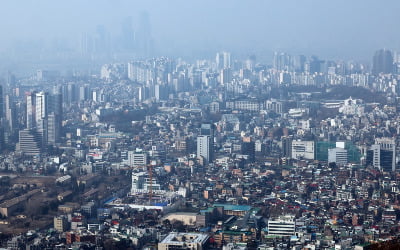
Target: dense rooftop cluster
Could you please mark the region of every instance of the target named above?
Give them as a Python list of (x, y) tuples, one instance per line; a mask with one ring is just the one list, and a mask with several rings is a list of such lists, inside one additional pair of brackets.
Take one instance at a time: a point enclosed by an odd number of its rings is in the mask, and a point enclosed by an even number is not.
[(94, 75), (64, 75), (44, 70), (29, 78), (20, 78), (10, 75), (3, 86), (0, 175), (0, 245), (15, 249), (29, 245), (33, 249), (57, 248), (150, 249), (318, 249), (332, 248), (345, 249), (398, 244), (400, 212), (399, 160), (397, 135), (400, 129), (400, 122), (397, 114), (399, 85), (398, 62), (391, 52), (384, 50), (375, 53), (372, 70), (363, 64), (328, 61), (283, 53), (275, 53), (273, 65), (262, 65), (253, 55), (244, 61), (233, 60), (228, 52), (217, 53), (216, 60), (199, 60), (193, 63), (167, 58), (158, 58), (105, 65)]

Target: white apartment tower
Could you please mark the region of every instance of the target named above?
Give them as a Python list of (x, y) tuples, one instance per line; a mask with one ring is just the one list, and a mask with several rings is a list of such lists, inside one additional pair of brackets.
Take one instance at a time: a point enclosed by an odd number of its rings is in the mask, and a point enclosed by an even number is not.
[(197, 137), (197, 157), (203, 157), (206, 163), (209, 163), (211, 160), (212, 162), (212, 145), (211, 136), (209, 135), (201, 135)]

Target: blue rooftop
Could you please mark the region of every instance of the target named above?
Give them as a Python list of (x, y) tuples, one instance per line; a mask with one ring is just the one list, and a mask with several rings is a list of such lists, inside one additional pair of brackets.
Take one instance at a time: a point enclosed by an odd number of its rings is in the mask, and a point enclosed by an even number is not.
[(240, 205), (224, 204), (213, 204), (213, 207), (222, 207), (220, 206), (224, 207), (224, 210), (241, 211), (247, 211), (251, 210), (252, 207), (247, 205)]
[(116, 200), (117, 199), (119, 198), (117, 197), (113, 197), (108, 200), (103, 203), (106, 204), (107, 204), (112, 202)]

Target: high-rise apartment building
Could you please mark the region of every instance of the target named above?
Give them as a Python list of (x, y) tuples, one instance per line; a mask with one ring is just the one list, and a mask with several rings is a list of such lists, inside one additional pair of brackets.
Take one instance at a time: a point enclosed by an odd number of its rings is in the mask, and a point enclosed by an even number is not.
[(274, 54), (273, 65), (276, 70), (283, 71), (288, 71), (290, 68), (291, 61), (291, 57), (287, 54), (285, 53), (281, 53), (275, 52)]
[(200, 128), (200, 135), (197, 139), (197, 157), (203, 157), (207, 163), (211, 162), (213, 160), (214, 144), (214, 125), (211, 123), (203, 123)]
[(232, 70), (229, 68), (225, 68), (220, 71), (220, 83), (222, 84), (226, 84), (232, 81)]
[(213, 144), (211, 140), (211, 136), (209, 135), (201, 135), (197, 137), (197, 157), (201, 157), (204, 159), (204, 163), (208, 163), (212, 161), (212, 146)]
[(220, 52), (216, 54), (216, 60), (217, 68), (221, 70), (221, 69), (230, 68), (231, 66), (231, 56), (229, 52)]

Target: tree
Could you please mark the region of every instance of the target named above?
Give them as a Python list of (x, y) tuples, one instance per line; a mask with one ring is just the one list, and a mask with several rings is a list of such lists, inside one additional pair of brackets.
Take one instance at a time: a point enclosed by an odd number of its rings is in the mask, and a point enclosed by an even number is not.
[(172, 228), (180, 232), (185, 231), (185, 226), (182, 221), (175, 220), (174, 222), (173, 220), (172, 227)]

